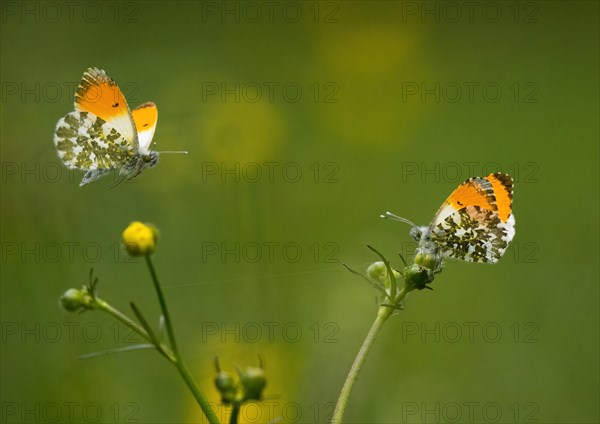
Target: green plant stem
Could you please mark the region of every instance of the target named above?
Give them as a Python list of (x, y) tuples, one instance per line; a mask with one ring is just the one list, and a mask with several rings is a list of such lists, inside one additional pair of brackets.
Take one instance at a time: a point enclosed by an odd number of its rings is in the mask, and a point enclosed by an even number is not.
[(96, 297), (94, 300), (97, 308), (102, 310), (108, 313), (114, 317), (139, 334), (149, 342), (154, 343), (148, 334), (145, 329), (144, 329), (131, 319), (121, 312), (113, 307), (105, 301), (101, 299)]
[(186, 365), (179, 356), (174, 363), (179, 372), (197, 401), (207, 419), (210, 424), (219, 424), (219, 421), (215, 413), (210, 404), (204, 396), (198, 387), (194, 379)]
[(147, 332), (147, 331), (130, 318), (118, 310), (113, 307), (105, 301), (96, 297), (94, 300), (97, 308), (108, 313), (140, 335), (149, 342), (156, 346), (157, 350), (171, 362), (175, 362), (175, 357), (168, 347), (162, 344), (157, 346), (152, 338)]
[(169, 313), (167, 307), (157, 275), (152, 262), (151, 256), (148, 253), (145, 257), (157, 294), (159, 301), (162, 314), (165, 320), (165, 323), (171, 346), (174, 354), (178, 357), (179, 355), (174, 333)]
[(203, 412), (210, 424), (219, 424), (219, 421), (213, 409), (199, 388), (185, 363), (181, 357), (177, 346), (174, 332), (164, 296), (155, 270), (150, 255), (146, 255), (146, 261), (156, 290), (166, 327), (174, 357), (171, 362), (175, 365), (190, 390), (196, 399)]
[[(360, 371), (378, 335), (387, 319), (392, 315), (395, 309), (391, 306), (380, 306), (377, 316), (368, 333), (357, 355), (347, 376), (339, 396), (332, 419), (332, 424), (342, 424), (344, 413), (348, 403), (349, 398)], [(409, 290), (403, 287), (394, 299), (393, 305), (399, 306)]]
[(238, 422), (241, 405), (239, 402), (235, 402), (233, 405), (233, 407), (229, 423), (232, 424), (237, 424)]

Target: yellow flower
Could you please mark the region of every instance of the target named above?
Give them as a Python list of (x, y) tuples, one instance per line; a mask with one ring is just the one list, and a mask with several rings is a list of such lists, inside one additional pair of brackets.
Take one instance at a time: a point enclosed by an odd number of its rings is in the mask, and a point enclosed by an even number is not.
[(132, 256), (141, 256), (153, 253), (156, 247), (158, 235), (156, 228), (152, 226), (138, 221), (134, 221), (123, 231), (122, 238), (125, 246), (125, 250)]

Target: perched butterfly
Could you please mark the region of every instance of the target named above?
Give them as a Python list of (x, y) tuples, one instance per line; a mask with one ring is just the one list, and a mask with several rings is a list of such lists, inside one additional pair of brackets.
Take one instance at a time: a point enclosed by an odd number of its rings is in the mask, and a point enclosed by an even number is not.
[(390, 218), (407, 223), (412, 226), (410, 234), (419, 244), (418, 251), (428, 253), (438, 257), (435, 271), (441, 270), (442, 258), (448, 257), (470, 262), (482, 262), (495, 263), (501, 258), (515, 234), (515, 219), (512, 213), (513, 180), (509, 175), (502, 173), (492, 173), (485, 177), (474, 177), (467, 180), (454, 190), (439, 209), (429, 226), (418, 226), (410, 221), (387, 212), (382, 218)]
[(111, 170), (118, 170), (121, 181), (135, 177), (146, 168), (155, 166), (160, 158), (158, 153), (149, 149), (156, 128), (158, 113), (156, 105), (151, 102), (144, 103), (131, 112), (123, 94), (116, 83), (103, 70), (96, 68), (89, 68), (84, 73), (75, 95), (75, 110), (59, 120), (55, 129), (54, 141), (60, 158), (68, 168), (86, 170), (80, 186), (93, 182)]

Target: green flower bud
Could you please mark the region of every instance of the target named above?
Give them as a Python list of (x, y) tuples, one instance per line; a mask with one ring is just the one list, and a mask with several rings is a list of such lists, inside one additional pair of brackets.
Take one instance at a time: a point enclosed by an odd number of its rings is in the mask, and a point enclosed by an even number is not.
[[(378, 261), (370, 265), (367, 269), (367, 275), (372, 278), (379, 281), (385, 285), (385, 287), (390, 287), (390, 282), (388, 276), (387, 269), (383, 261)], [(395, 278), (397, 279), (400, 277), (400, 273), (395, 270), (392, 270)]]
[(70, 312), (74, 312), (82, 310), (90, 309), (93, 302), (93, 300), (89, 293), (88, 289), (85, 286), (81, 289), (76, 289), (72, 288), (63, 293), (60, 298), (60, 302), (62, 306), (65, 310)]
[(243, 371), (239, 371), (240, 381), (243, 387), (244, 391), (243, 401), (252, 400), (261, 400), (262, 392), (266, 385), (266, 379), (264, 371), (262, 368), (252, 367), (248, 367)]
[(219, 371), (214, 381), (215, 385), (220, 393), (224, 404), (228, 404), (234, 402), (236, 399), (237, 385), (233, 376), (229, 373), (225, 371)]
[(409, 288), (413, 289), (417, 289), (421, 290), (425, 288), (430, 288), (426, 286), (434, 280), (434, 274), (432, 270), (424, 267), (417, 264), (413, 264), (405, 269), (405, 278), (406, 284)]
[(367, 269), (367, 273), (370, 277), (379, 281), (382, 282), (384, 281), (387, 275), (387, 272), (385, 264), (381, 261), (377, 261), (370, 265)]
[(422, 241), (416, 250), (415, 258), (414, 259), (414, 263), (430, 270), (435, 273), (441, 272), (443, 267), (443, 258), (441, 253), (438, 248), (433, 242), (429, 241)]
[(414, 262), (416, 264), (429, 269), (433, 271), (439, 266), (439, 260), (436, 255), (428, 252), (420, 252), (415, 255)]

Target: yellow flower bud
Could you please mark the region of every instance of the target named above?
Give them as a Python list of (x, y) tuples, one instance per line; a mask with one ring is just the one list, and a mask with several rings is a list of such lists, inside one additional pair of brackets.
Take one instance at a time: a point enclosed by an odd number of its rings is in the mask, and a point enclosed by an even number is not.
[(130, 224), (123, 232), (122, 237), (126, 251), (132, 256), (144, 256), (153, 253), (156, 247), (158, 235), (157, 230), (151, 225), (146, 224), (136, 221)]

